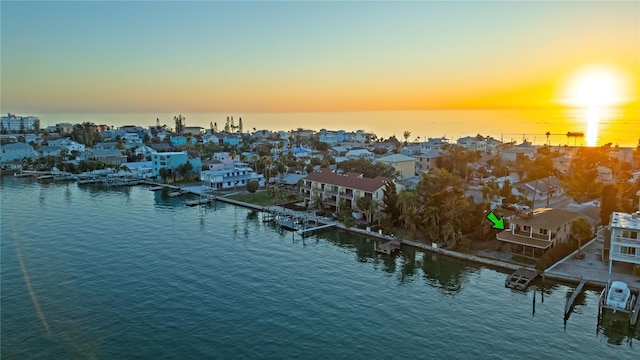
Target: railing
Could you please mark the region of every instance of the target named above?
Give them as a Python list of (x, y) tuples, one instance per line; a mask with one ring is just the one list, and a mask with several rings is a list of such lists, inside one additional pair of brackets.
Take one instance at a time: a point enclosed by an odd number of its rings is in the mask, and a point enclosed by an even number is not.
[(633, 245), (640, 247), (640, 240), (637, 239), (625, 238), (617, 236), (615, 238), (614, 236), (613, 242), (616, 243), (624, 244)]
[(353, 198), (353, 192), (345, 192), (343, 191), (338, 194), (342, 197), (349, 198), (351, 198), (349, 199)]
[(303, 184), (302, 186), (301, 184), (301, 188), (304, 189), (310, 190), (311, 189), (311, 185), (310, 184), (308, 185)]
[(630, 262), (640, 264), (640, 254), (625, 254), (617, 252), (610, 252), (610, 257), (612, 260)]
[(529, 234), (531, 233), (519, 230), (514, 230), (514, 235), (522, 236), (536, 239), (545, 240), (549, 240), (549, 238), (547, 235), (543, 235), (535, 233)]
[(327, 194), (331, 194), (336, 195), (338, 194), (338, 191), (337, 190), (333, 190), (325, 189), (325, 191), (323, 191)]

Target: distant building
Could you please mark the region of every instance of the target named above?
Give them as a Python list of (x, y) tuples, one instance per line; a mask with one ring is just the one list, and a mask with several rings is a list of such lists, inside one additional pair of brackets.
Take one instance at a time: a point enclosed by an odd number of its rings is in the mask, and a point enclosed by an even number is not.
[(471, 151), (486, 152), (487, 148), (487, 142), (485, 138), (479, 135), (477, 136), (469, 136), (461, 138), (457, 140), (457, 144)]
[(609, 273), (610, 275), (614, 261), (633, 264), (637, 267), (640, 267), (640, 213), (638, 212), (632, 214), (619, 212), (612, 212), (611, 219), (609, 227), (611, 232), (610, 238), (609, 267)]
[(539, 258), (550, 249), (556, 245), (563, 243), (569, 240), (571, 233), (571, 223), (583, 216), (576, 212), (558, 209), (544, 208), (539, 208), (528, 214), (514, 219), (509, 222), (509, 229), (503, 231), (497, 234), (496, 238), (503, 243), (503, 250), (513, 254), (533, 258)]
[(88, 160), (100, 161), (101, 162), (115, 164), (122, 164), (127, 162), (127, 156), (123, 155), (121, 151), (117, 149), (106, 149), (94, 148), (90, 148), (86, 150), (86, 156)]
[(429, 150), (419, 155), (418, 156), (418, 172), (425, 173), (432, 169), (437, 167), (437, 160), (442, 156), (441, 150)]
[(353, 148), (346, 153), (346, 157), (349, 159), (364, 159), (373, 160), (374, 156), (374, 154), (368, 150), (366, 149), (359, 149)]
[(18, 116), (9, 113), (7, 116), (2, 116), (0, 120), (0, 129), (9, 132), (19, 132), (21, 133), (31, 131), (39, 131), (40, 127), (40, 121), (38, 117), (32, 116)]
[(536, 148), (529, 142), (526, 141), (521, 144), (512, 147), (507, 149), (503, 150), (500, 155), (503, 160), (511, 161), (515, 161), (519, 158), (525, 156), (533, 159), (536, 153)]

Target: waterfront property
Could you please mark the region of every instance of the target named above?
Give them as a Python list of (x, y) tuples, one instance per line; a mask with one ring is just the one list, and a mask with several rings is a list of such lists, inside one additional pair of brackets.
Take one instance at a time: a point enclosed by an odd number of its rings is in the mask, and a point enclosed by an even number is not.
[(571, 232), (571, 223), (583, 215), (572, 211), (559, 209), (543, 208), (539, 208), (531, 212), (520, 215), (511, 220), (509, 229), (502, 231), (496, 235), (497, 239), (503, 243), (503, 248), (510, 253), (533, 258), (539, 258), (548, 250), (557, 244), (565, 242), (569, 240)]
[(632, 214), (619, 212), (613, 212), (611, 216), (611, 221), (609, 226), (610, 230), (609, 273), (610, 275), (614, 261), (633, 264), (637, 267), (640, 267), (640, 214), (637, 212)]
[(37, 157), (37, 153), (36, 152), (31, 145), (19, 142), (14, 143), (4, 144), (0, 145), (0, 163), (4, 164), (10, 162), (18, 160), (29, 159), (33, 159)]
[(186, 152), (164, 152), (162, 153), (155, 153), (151, 155), (152, 167), (152, 172), (154, 177), (160, 176), (160, 169), (164, 168), (171, 172), (175, 171), (179, 167), (189, 162), (191, 163), (193, 172), (199, 172), (201, 167), (201, 163), (200, 158), (190, 158)]
[(217, 190), (228, 189), (232, 189), (240, 186), (245, 187), (248, 181), (253, 180), (257, 181), (260, 186), (265, 186), (265, 180), (263, 175), (255, 173), (255, 171), (249, 167), (240, 165), (236, 165), (235, 167), (215, 170), (208, 170), (200, 172), (200, 180), (204, 186)]
[[(351, 172), (339, 174), (329, 169), (321, 169), (320, 171), (309, 174), (303, 180), (300, 190), (300, 195), (308, 206), (318, 198), (326, 205), (336, 211), (341, 201), (346, 201), (347, 205), (354, 211), (360, 211), (356, 204), (356, 200), (361, 197), (367, 197), (374, 201), (381, 203), (383, 198), (383, 190), (386, 184), (394, 180), (387, 177), (366, 178), (360, 173)], [(402, 185), (396, 184), (397, 188), (401, 189)]]

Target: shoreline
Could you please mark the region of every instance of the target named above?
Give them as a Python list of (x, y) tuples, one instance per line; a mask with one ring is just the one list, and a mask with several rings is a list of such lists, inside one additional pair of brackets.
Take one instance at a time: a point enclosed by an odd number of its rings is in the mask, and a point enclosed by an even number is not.
[[(348, 227), (340, 223), (336, 223), (336, 227), (341, 230), (347, 231), (385, 241), (389, 241), (394, 240), (398, 241), (403, 245), (465, 261), (494, 268), (513, 271), (522, 268), (536, 270), (532, 267), (470, 254), (434, 247), (428, 244), (411, 240), (403, 239), (388, 235), (384, 235), (374, 232), (352, 227)], [(543, 280), (549, 279), (577, 286), (581, 281), (586, 279), (586, 286), (593, 289), (603, 289), (608, 283), (599, 279), (584, 277), (586, 276), (578, 277), (553, 270), (559, 265), (567, 261), (573, 257), (577, 251), (570, 254), (556, 263), (540, 274)], [(203, 196), (209, 196), (216, 200), (254, 210), (263, 211), (269, 211), (275, 208), (282, 208), (278, 205), (272, 206), (263, 206), (236, 200), (228, 198), (223, 195), (207, 194), (203, 193), (192, 187), (186, 187), (182, 190), (196, 195)], [(638, 292), (640, 288), (632, 284), (628, 284), (632, 291)], [(595, 243), (595, 239), (582, 246), (582, 250)], [(287, 213), (296, 211), (287, 209)]]

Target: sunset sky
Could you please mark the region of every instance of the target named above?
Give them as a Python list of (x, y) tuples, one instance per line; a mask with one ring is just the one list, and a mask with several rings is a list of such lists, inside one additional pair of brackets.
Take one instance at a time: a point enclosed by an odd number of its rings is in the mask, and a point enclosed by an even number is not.
[(558, 106), (561, 89), (576, 70), (596, 63), (614, 67), (627, 82), (625, 105), (637, 108), (640, 56), (640, 1), (500, 2), (166, 2), (13, 2), (1, 1), (1, 105), (3, 113), (74, 112), (210, 112), (241, 111), (270, 112), (380, 110), (541, 108)]

